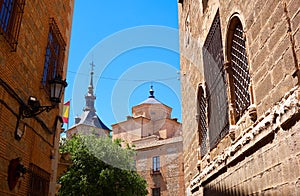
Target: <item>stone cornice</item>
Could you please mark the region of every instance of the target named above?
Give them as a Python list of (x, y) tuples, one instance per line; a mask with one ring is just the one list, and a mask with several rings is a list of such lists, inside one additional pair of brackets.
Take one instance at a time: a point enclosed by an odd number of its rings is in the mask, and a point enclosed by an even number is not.
[(300, 105), (299, 98), (300, 100), (299, 85), (289, 92), (278, 102), (261, 116), (259, 118), (255, 123), (245, 130), (243, 135), (236, 141), (232, 141), (232, 145), (224, 150), (204, 168), (203, 168), (201, 172), (196, 175), (190, 183), (191, 190), (195, 189), (196, 187), (200, 186), (205, 182), (210, 181), (213, 175), (217, 175), (222, 169), (226, 169), (227, 166), (241, 156), (248, 150), (256, 144), (263, 140), (267, 137), (280, 129), (287, 130), (293, 125), (293, 122), (299, 120), (300, 116)]

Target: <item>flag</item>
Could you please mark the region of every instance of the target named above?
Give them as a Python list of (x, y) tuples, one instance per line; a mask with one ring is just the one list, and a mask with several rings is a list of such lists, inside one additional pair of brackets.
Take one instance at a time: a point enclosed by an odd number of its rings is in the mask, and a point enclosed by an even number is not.
[(64, 123), (68, 123), (69, 116), (70, 106), (70, 100), (66, 102), (65, 102), (63, 106), (63, 111), (62, 118)]

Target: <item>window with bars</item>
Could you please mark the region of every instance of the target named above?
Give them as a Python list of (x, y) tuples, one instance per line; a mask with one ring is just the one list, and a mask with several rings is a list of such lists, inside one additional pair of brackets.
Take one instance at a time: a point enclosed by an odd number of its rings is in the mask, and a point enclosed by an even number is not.
[(203, 49), (204, 76), (207, 86), (206, 90), (207, 102), (207, 118), (209, 134), (209, 140), (210, 150), (216, 146), (220, 139), (224, 137), (229, 131), (228, 107), (227, 94), (227, 87), (224, 66), (223, 48), (222, 43), (221, 31), (219, 11), (218, 11), (214, 19), (211, 27), (204, 44)]
[(31, 163), (29, 167), (30, 179), (29, 194), (27, 195), (31, 196), (35, 196), (48, 195), (49, 189), (50, 178), (50, 174), (45, 171), (39, 167)]
[(0, 0), (0, 32), (4, 37), (7, 41), (12, 49), (12, 51), (16, 51), (16, 49), (18, 41), (19, 32), (23, 13), (25, 2), (25, 0)]
[(152, 196), (160, 196), (161, 195), (160, 192), (160, 188), (152, 188)]
[(152, 158), (152, 164), (153, 162), (152, 167), (153, 171), (156, 172), (160, 171), (160, 157), (158, 156), (156, 156)]
[(207, 104), (203, 88), (201, 85), (198, 90), (197, 100), (198, 104), (198, 114), (197, 118), (198, 122), (198, 127), (199, 143), (200, 147), (201, 159), (207, 152), (207, 147), (206, 143), (207, 137), (207, 125), (206, 112)]
[(52, 17), (50, 20), (50, 26), (48, 36), (48, 40), (45, 54), (44, 69), (42, 80), (42, 84), (48, 89), (49, 89), (49, 85), (48, 81), (58, 76), (62, 76), (64, 59), (65, 47), (66, 45), (55, 21)]
[(231, 22), (231, 33), (229, 41), (230, 61), (230, 80), (232, 84), (230, 84), (232, 95), (231, 101), (234, 105), (235, 121), (238, 121), (245, 112), (250, 104), (250, 94), (249, 90), (250, 84), (250, 76), (248, 66), (248, 60), (246, 50), (246, 46), (245, 44), (246, 40), (243, 32), (243, 28), (241, 22), (236, 16)]

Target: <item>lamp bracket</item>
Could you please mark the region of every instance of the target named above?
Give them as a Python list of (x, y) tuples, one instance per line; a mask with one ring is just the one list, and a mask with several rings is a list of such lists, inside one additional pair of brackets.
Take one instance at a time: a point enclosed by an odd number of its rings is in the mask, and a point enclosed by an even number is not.
[(27, 106), (23, 107), (20, 108), (21, 111), (20, 112), (22, 118), (30, 118), (36, 116), (41, 113), (45, 111), (48, 112), (57, 106), (55, 105), (51, 105), (53, 106), (40, 106), (37, 108), (35, 108), (33, 109)]

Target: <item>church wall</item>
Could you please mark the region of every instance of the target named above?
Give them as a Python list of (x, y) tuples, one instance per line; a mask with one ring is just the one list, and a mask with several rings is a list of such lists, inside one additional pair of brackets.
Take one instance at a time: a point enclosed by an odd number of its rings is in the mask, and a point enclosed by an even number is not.
[[(250, 1), (230, 1), (216, 0), (200, 1), (184, 0), (178, 5), (180, 40), (180, 56), (182, 95), (183, 147), (185, 186), (186, 194), (199, 195), (217, 195), (222, 193), (230, 195), (272, 194), (287, 195), (297, 194), (299, 177), (299, 137), (294, 131), (299, 128), (297, 122), (299, 118), (299, 62), (299, 1), (286, 0)], [(233, 16), (237, 16), (243, 25), (246, 44), (251, 82), (251, 101), (257, 112), (257, 119), (251, 119), (250, 113), (246, 113), (237, 123), (232, 122), (233, 117), (229, 112), (230, 124), (230, 133), (221, 139), (215, 148), (211, 149), (208, 154), (201, 159), (199, 155), (200, 147), (197, 118), (197, 95), (199, 85), (205, 84), (203, 66), (202, 48), (217, 10), (220, 14), (223, 52), (225, 66), (228, 60), (227, 36), (230, 20)], [(275, 157), (279, 153), (280, 160)], [(227, 89), (228, 95), (231, 89)]]
[[(148, 195), (152, 195), (152, 188), (159, 188), (161, 196), (172, 195), (184, 195), (183, 174), (183, 165), (181, 127), (181, 123), (177, 122), (178, 121), (170, 118), (172, 109), (162, 104), (141, 104), (133, 107), (132, 112), (134, 116), (128, 116), (126, 121), (125, 121), (112, 125), (113, 139), (120, 138), (126, 142), (132, 143), (137, 153), (136, 158), (136, 167), (138, 172), (147, 182)], [(159, 156), (160, 167), (159, 171), (153, 171), (153, 157), (157, 156)], [(158, 100), (149, 100), (153, 102)]]

